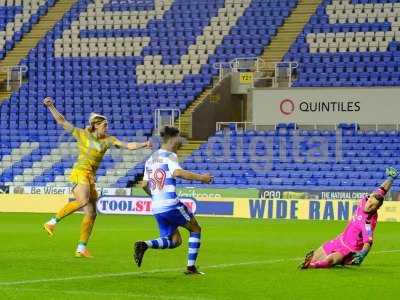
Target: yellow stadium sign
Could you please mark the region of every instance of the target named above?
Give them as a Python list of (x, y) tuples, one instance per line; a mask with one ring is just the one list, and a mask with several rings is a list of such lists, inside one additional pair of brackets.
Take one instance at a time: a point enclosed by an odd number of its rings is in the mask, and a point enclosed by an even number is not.
[(253, 73), (251, 72), (244, 72), (240, 73), (240, 83), (243, 84), (252, 84), (253, 82)]

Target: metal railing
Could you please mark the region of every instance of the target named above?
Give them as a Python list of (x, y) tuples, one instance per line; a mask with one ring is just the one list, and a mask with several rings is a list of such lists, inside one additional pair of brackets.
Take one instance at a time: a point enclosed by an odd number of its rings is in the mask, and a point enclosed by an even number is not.
[[(350, 123), (342, 122), (344, 123), (328, 124), (300, 124), (291, 122), (291, 124), (294, 124), (294, 130), (332, 130), (336, 131), (339, 130), (343, 130), (343, 126), (340, 124), (346, 124), (354, 126), (354, 130), (362, 132), (365, 131), (378, 131), (382, 130), (391, 131), (400, 131), (400, 124), (368, 124)], [(250, 130), (263, 130), (267, 129), (272, 130), (276, 130), (279, 124), (257, 124), (253, 122), (216, 122), (216, 131), (222, 131), (225, 129), (236, 130), (234, 131), (243, 130), (245, 131)]]
[(10, 66), (0, 67), (0, 72), (3, 73), (7, 73), (6, 86), (7, 91), (11, 91), (12, 89), (12, 83), (16, 81), (19, 83), (19, 87), (22, 85), (23, 75), (24, 74), (28, 71), (28, 67), (24, 65), (18, 65), (14, 66)]
[(244, 130), (245, 131), (250, 129), (257, 130), (257, 125), (252, 122), (217, 122), (216, 125), (216, 131), (221, 131), (225, 129), (226, 128), (228, 128), (232, 130), (238, 131), (238, 129)]
[(221, 81), (232, 73), (231, 63), (214, 63), (213, 67), (218, 70), (219, 70), (219, 76), (218, 74), (219, 79), (219, 83)]
[[(155, 126), (154, 130), (156, 135), (160, 135), (161, 129), (165, 126), (172, 126), (177, 127), (180, 131), (181, 127), (180, 120), (181, 113), (179, 109), (156, 109), (154, 113), (154, 122)], [(177, 126), (176, 125), (178, 122)]]
[(254, 87), (255, 82), (263, 79), (267, 79), (271, 80), (273, 88), (279, 87), (279, 81), (287, 81), (288, 87), (292, 87), (294, 71), (298, 68), (298, 62), (289, 62), (285, 61), (281, 62), (269, 63), (266, 62), (260, 58), (256, 57), (238, 57), (227, 63), (215, 63), (214, 66), (215, 69), (219, 70), (219, 82), (221, 81), (233, 73), (250, 72), (254, 74), (253, 78), (252, 87)]
[(293, 75), (294, 71), (298, 68), (298, 63), (296, 62), (288, 62), (285, 61), (281, 62), (275, 63), (275, 70), (274, 83), (274, 87), (277, 87), (279, 78), (284, 77), (284, 79), (288, 81), (288, 87), (292, 86), (293, 79)]
[[(217, 131), (221, 131), (225, 128), (229, 128), (230, 130), (234, 129), (232, 130), (238, 131), (238, 129), (245, 131), (250, 130), (277, 130), (278, 124), (273, 124), (268, 125), (262, 124), (258, 124), (251, 122), (218, 122), (217, 121), (216, 126)], [(294, 124), (295, 130), (299, 129), (297, 125), (298, 124)]]
[(251, 71), (258, 72), (260, 67), (265, 63), (259, 58), (255, 57), (244, 57), (242, 58), (236, 58), (229, 62), (223, 63), (214, 63), (213, 67), (218, 70), (219, 70), (219, 81), (221, 81), (232, 73), (237, 72)]
[(258, 72), (260, 69), (265, 63), (263, 60), (257, 57), (243, 57), (241, 58), (236, 58), (234, 59), (230, 62), (231, 66), (233, 72), (238, 72), (247, 71)]

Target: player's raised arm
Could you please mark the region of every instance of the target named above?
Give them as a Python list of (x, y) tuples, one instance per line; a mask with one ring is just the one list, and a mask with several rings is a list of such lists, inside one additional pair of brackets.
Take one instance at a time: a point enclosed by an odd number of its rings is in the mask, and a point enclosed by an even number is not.
[[(394, 179), (396, 179), (398, 175), (398, 170), (392, 167), (389, 167), (385, 169), (386, 173), (387, 179), (381, 184), (379, 188), (373, 191), (373, 192), (369, 197), (364, 210), (366, 213), (370, 213), (375, 212), (382, 205), (384, 198), (386, 194), (390, 189), (393, 183)], [(361, 264), (368, 254), (372, 246), (373, 242), (373, 231), (374, 231), (370, 222), (366, 220), (366, 221), (362, 226), (362, 230), (363, 248), (358, 252), (354, 255), (352, 263), (354, 265), (361, 265)]]
[(117, 139), (116, 138), (113, 144), (118, 148), (121, 148), (129, 150), (136, 150), (140, 149), (145, 148), (151, 149), (152, 145), (150, 141), (142, 142), (144, 143), (139, 143), (135, 142), (125, 143)]
[(386, 173), (387, 179), (382, 183), (381, 187), (385, 189), (385, 190), (387, 193), (390, 189), (392, 185), (394, 180), (398, 177), (398, 172), (396, 168), (392, 167), (388, 167), (387, 169), (386, 167)]
[(386, 194), (390, 189), (392, 185), (394, 180), (398, 177), (398, 170), (392, 167), (388, 167), (387, 169), (386, 167), (386, 173), (387, 179), (381, 184), (379, 188), (375, 189), (370, 195), (364, 209), (365, 212), (368, 213), (375, 211), (382, 205), (384, 198)]
[(205, 174), (199, 174), (195, 173), (182, 169), (176, 169), (173, 174), (173, 177), (177, 177), (188, 180), (194, 180), (199, 181), (205, 183), (211, 183), (213, 180), (213, 176), (207, 173)]
[(65, 119), (65, 118), (55, 107), (53, 99), (49, 97), (46, 97), (43, 101), (43, 103), (50, 111), (56, 122), (63, 127), (66, 131), (70, 131), (73, 129), (73, 125)]
[(170, 156), (170, 158), (168, 162), (168, 167), (170, 172), (173, 177), (177, 177), (188, 180), (193, 180), (202, 182), (207, 184), (212, 182), (213, 180), (213, 176), (207, 173), (205, 174), (200, 174), (191, 172), (183, 169), (179, 164), (177, 156), (176, 155), (174, 156)]

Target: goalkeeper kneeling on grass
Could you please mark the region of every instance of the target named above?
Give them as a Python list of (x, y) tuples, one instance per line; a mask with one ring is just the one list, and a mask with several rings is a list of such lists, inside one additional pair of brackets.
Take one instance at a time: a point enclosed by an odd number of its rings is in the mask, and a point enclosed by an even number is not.
[(386, 171), (387, 178), (380, 187), (376, 189), (369, 195), (364, 195), (359, 202), (357, 208), (345, 229), (336, 239), (329, 241), (324, 244), (315, 251), (307, 253), (304, 261), (300, 266), (301, 269), (316, 268), (329, 268), (338, 265), (360, 265), (368, 254), (371, 248), (373, 241), (373, 235), (377, 222), (378, 216), (377, 212), (383, 203), (384, 197), (391, 187), (394, 180), (398, 175), (398, 171), (392, 167), (388, 167)]

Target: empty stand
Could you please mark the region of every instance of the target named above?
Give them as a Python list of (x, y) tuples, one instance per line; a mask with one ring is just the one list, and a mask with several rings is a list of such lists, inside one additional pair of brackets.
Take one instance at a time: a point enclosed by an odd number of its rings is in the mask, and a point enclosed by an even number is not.
[(4, 58), (7, 52), (13, 49), (16, 43), (22, 39), (23, 35), (30, 31), (34, 24), (38, 23), (40, 17), (46, 14), (49, 8), (55, 4), (55, 0), (3, 0), (0, 4), (0, 59)]
[[(151, 134), (154, 127), (154, 110), (158, 108), (174, 108), (183, 111), (210, 83), (217, 71), (213, 67), (214, 62), (227, 62), (236, 57), (259, 55), (297, 4), (297, 0), (254, 0), (238, 1), (234, 0), (164, 1), (155, 0), (133, 1), (79, 0), (56, 24), (21, 63), (28, 66), (28, 82), (6, 102), (0, 106), (0, 141), (12, 149), (17, 148), (23, 141), (40, 144), (31, 153), (21, 157), (13, 157), (13, 163), (0, 173), (0, 183), (13, 182), (20, 184), (44, 185), (55, 182), (61, 185), (73, 163), (73, 157), (64, 157), (57, 149), (63, 148), (68, 140), (41, 103), (45, 96), (54, 97), (57, 106), (67, 119), (77, 126), (84, 127), (91, 111), (108, 115), (110, 132), (124, 140), (142, 140)], [(140, 163), (148, 153), (139, 151), (127, 160), (115, 159), (115, 155), (108, 155), (98, 172), (100, 184), (123, 186), (142, 169)], [(14, 134), (16, 139), (15, 144), (6, 138)]]
[[(250, 187), (272, 189), (284, 189), (303, 190), (311, 189), (340, 190), (365, 190), (380, 184), (384, 177), (385, 166), (399, 164), (398, 155), (400, 148), (400, 135), (398, 131), (357, 131), (352, 125), (344, 125), (340, 131), (340, 139), (335, 130), (296, 130), (290, 125), (281, 124), (275, 131), (240, 131), (218, 132), (189, 157), (185, 160), (183, 167), (196, 172), (211, 172), (215, 177), (214, 183), (210, 186), (221, 188), (234, 186), (243, 188)], [(197, 183), (178, 179), (179, 183), (201, 186)], [(328, 146), (327, 152), (322, 151), (320, 145), (321, 141)]]
[(324, 0), (303, 30), (284, 58), (300, 62), (299, 77), (294, 85), (298, 86), (394, 86), (400, 84), (400, 72), (399, 68), (400, 56), (400, 33), (399, 29), (400, 5), (399, 1), (366, 1), (336, 0), (330, 1)]

